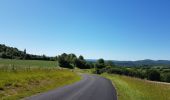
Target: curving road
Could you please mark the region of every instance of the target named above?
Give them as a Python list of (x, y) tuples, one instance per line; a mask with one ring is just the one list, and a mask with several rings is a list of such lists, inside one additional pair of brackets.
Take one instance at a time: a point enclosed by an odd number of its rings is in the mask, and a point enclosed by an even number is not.
[(83, 79), (81, 81), (74, 84), (70, 85), (60, 88), (41, 94), (26, 98), (25, 100), (117, 100), (116, 91), (112, 84), (110, 80), (106, 79), (105, 78), (94, 75), (89, 75), (85, 74), (81, 76), (83, 76)]

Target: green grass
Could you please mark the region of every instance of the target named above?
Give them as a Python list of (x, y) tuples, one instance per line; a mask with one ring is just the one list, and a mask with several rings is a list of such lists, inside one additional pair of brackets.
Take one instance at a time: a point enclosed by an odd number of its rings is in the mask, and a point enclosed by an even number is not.
[(31, 69), (31, 70), (27, 72), (27, 71), (10, 72), (6, 72), (0, 71), (0, 100), (17, 100), (24, 97), (32, 95), (38, 93), (46, 91), (62, 86), (69, 84), (70, 84), (79, 80), (80, 80), (80, 76), (68, 70), (64, 70), (40, 69)]
[(39, 93), (43, 92), (59, 87), (76, 82), (80, 80), (82, 78), (74, 72), (70, 71), (66, 69), (57, 69), (57, 62), (55, 61), (49, 61), (29, 60), (14, 60), (4, 59), (0, 59), (0, 100), (16, 100)]
[(55, 61), (49, 61), (35, 60), (16, 60), (12, 59), (14, 60), (8, 59), (0, 59), (0, 67), (8, 67), (12, 66), (21, 67), (54, 67), (58, 66), (57, 62)]
[(151, 82), (146, 80), (142, 80), (125, 76), (117, 75), (111, 74), (113, 75), (108, 74), (104, 74), (101, 76), (107, 77), (105, 78), (111, 79), (116, 88), (117, 92), (118, 92), (118, 96), (119, 100), (170, 100), (170, 84), (159, 83), (155, 82)]

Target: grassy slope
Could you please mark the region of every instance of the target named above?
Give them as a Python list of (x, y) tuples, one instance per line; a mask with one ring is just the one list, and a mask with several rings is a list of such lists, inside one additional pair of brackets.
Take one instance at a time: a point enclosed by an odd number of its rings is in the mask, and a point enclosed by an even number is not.
[[(56, 62), (52, 61), (48, 61), (28, 60), (12, 60), (0, 59), (0, 100), (18, 100), (18, 99), (38, 93), (46, 91), (75, 82), (80, 80), (81, 79), (79, 75), (68, 70), (60, 70), (55, 68), (56, 64)], [(11, 66), (15, 66), (16, 70), (12, 70), (13, 67)], [(27, 67), (30, 67), (28, 70)]]
[(67, 70), (48, 70), (44, 69), (38, 70), (35, 69), (28, 72), (24, 71), (18, 72), (0, 72), (0, 99), (7, 100), (18, 100), (19, 98), (23, 98), (23, 97), (32, 95), (36, 93), (39, 93), (45, 91), (62, 86), (67, 85), (65, 84), (70, 84), (79, 80), (80, 80), (80, 76), (79, 76), (76, 74)]
[(103, 76), (108, 78), (111, 79), (117, 90), (118, 94), (118, 96), (119, 100), (170, 100), (170, 84), (163, 84), (154, 82), (150, 82), (146, 80), (142, 80), (138, 79), (125, 76), (115, 75), (113, 75), (103, 74)]

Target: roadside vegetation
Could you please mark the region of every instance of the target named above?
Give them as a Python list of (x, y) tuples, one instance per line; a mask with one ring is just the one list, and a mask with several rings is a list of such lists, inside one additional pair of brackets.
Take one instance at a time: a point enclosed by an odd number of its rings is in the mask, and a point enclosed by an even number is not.
[(120, 75), (112, 74), (103, 74), (101, 75), (111, 80), (116, 88), (119, 100), (170, 100), (170, 85), (169, 83), (165, 83), (153, 82), (147, 80), (143, 80), (135, 78)]
[(80, 76), (71, 71), (62, 69), (62, 70), (51, 68), (35, 68), (31, 69), (27, 69), (23, 70), (19, 69), (15, 70), (0, 70), (0, 99), (3, 100), (16, 100), (20, 99), (24, 97), (33, 95), (37, 93), (43, 92), (59, 87), (69, 84), (73, 83), (80, 80), (81, 79)]
[(168, 82), (170, 82), (170, 68), (166, 67), (168, 68), (164, 67), (141, 67), (143, 66), (139, 67), (122, 67), (118, 66), (110, 67), (112, 66), (108, 66), (104, 68), (99, 70), (100, 74), (103, 73), (115, 74), (128, 76), (137, 78), (150, 80), (153, 81)]
[(59, 66), (64, 68), (75, 69), (77, 68), (82, 69), (92, 69), (92, 73), (97, 74), (107, 73), (112, 74), (116, 74), (129, 76), (138, 78), (143, 79), (145, 79), (155, 81), (166, 82), (170, 82), (170, 68), (166, 66), (160, 66), (150, 67), (146, 65), (137, 66), (131, 67), (119, 66), (114, 64), (113, 61), (106, 61), (103, 59), (102, 58), (97, 60), (98, 61), (91, 61), (91, 62), (84, 59), (84, 57), (82, 56), (77, 57), (75, 54), (69, 54), (63, 53), (63, 54), (56, 57), (58, 62)]

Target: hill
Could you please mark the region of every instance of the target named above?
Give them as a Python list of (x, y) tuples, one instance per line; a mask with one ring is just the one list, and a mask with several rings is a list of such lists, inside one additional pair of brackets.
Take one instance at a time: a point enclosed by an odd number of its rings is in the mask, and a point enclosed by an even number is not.
[(24, 51), (22, 51), (14, 47), (10, 47), (3, 44), (0, 44), (0, 58), (11, 59), (21, 59), (36, 60), (54, 60), (54, 57), (48, 57), (44, 55), (37, 55), (29, 54), (26, 52), (26, 48)]
[(131, 61), (113, 61), (116, 65), (123, 66), (130, 66), (128, 67), (135, 66), (147, 66), (145, 67), (150, 66), (170, 66), (170, 61), (168, 60), (151, 60), (147, 59), (145, 60)]
[[(145, 59), (147, 60), (143, 60), (131, 61), (121, 61), (111, 60), (115, 65), (122, 66), (132, 67), (136, 66), (136, 67), (140, 66), (144, 66), (148, 67), (153, 66), (166, 66), (166, 67), (170, 66), (170, 60), (155, 60)], [(98, 60), (94, 59), (87, 59), (87, 61), (95, 62)]]

